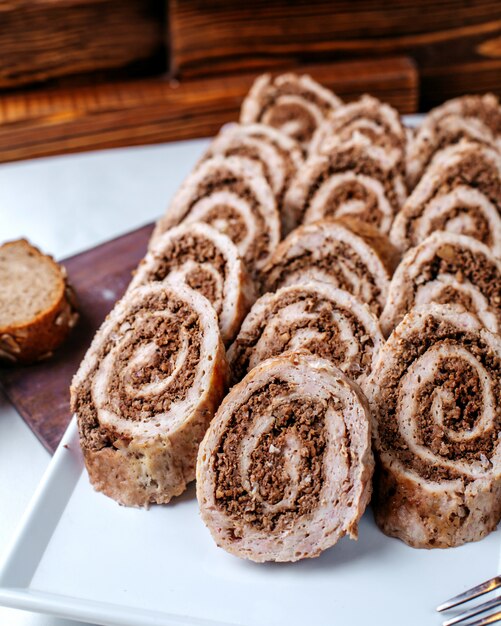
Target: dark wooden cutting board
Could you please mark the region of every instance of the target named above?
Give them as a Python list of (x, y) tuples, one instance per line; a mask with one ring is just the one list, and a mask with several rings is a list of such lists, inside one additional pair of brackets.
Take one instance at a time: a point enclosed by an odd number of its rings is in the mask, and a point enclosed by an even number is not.
[(56, 353), (51, 360), (30, 366), (0, 368), (0, 383), (7, 396), (47, 450), (54, 452), (71, 418), (69, 404), (69, 385), (74, 374), (97, 329), (114, 304), (123, 294), (130, 280), (132, 271), (144, 255), (154, 225), (148, 225), (62, 261), (68, 272), (69, 280), (75, 289), (79, 302), (80, 320), (67, 341)]

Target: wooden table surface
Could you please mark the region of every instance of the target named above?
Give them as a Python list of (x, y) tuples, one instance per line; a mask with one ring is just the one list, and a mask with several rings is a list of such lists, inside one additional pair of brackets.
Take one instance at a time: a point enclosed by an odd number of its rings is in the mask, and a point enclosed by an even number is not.
[(48, 451), (54, 452), (70, 420), (69, 389), (71, 381), (96, 331), (114, 304), (124, 293), (129, 283), (132, 272), (144, 255), (153, 225), (148, 225), (132, 232), (62, 261), (68, 272), (68, 277), (78, 297), (78, 307), (81, 315), (78, 323), (68, 339), (55, 354), (54, 358), (34, 365), (21, 367), (5, 367), (0, 370), (0, 383), (6, 395)]

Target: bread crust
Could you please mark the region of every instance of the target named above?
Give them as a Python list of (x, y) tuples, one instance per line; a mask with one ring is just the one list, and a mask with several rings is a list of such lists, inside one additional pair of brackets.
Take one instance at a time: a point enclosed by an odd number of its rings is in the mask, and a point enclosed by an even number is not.
[(50, 307), (42, 311), (36, 316), (25, 323), (0, 327), (0, 359), (12, 363), (28, 364), (51, 357), (54, 350), (61, 345), (77, 322), (79, 316), (77, 311), (75, 294), (68, 282), (65, 268), (57, 263), (51, 256), (43, 254), (39, 249), (32, 245), (25, 239), (5, 243), (2, 249), (11, 246), (24, 246), (37, 256), (43, 258), (52, 265), (59, 277), (59, 283), (56, 296)]

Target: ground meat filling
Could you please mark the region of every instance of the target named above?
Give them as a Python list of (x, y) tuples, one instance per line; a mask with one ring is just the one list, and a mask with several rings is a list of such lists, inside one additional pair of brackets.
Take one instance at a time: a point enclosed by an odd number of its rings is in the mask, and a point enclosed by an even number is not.
[(276, 104), (276, 100), (283, 96), (292, 95), (297, 96), (315, 105), (326, 115), (332, 108), (331, 103), (324, 100), (316, 93), (304, 88), (298, 83), (286, 83), (277, 88), (273, 94), (272, 90), (268, 91), (263, 99), (261, 118), (271, 109), (275, 106), (282, 106), (280, 103)]
[[(451, 461), (460, 460), (468, 462), (489, 460), (492, 456), (498, 441), (497, 433), (501, 427), (501, 406), (499, 398), (493, 425), (473, 440), (454, 441), (447, 433), (445, 429), (459, 432), (470, 429), (478, 423), (482, 411), (480, 382), (477, 373), (471, 365), (459, 357), (441, 361), (432, 383), (424, 383), (416, 389), (416, 405), (420, 407), (416, 419), (421, 444), (438, 456)], [(407, 467), (426, 480), (438, 481), (462, 478), (467, 482), (468, 478), (454, 470), (434, 464), (427, 463), (413, 455), (399, 431), (398, 417), (400, 397), (400, 381), (411, 365), (433, 345), (442, 344), (465, 347), (492, 376), (493, 381), (497, 380), (501, 366), (501, 361), (482, 341), (471, 334), (462, 332), (452, 326), (428, 319), (425, 327), (402, 341), (395, 367), (382, 383), (378, 404), (385, 409), (378, 415), (378, 430), (382, 449), (390, 451)], [(444, 417), (443, 428), (434, 420), (432, 406), (438, 392), (441, 394)]]
[[(307, 273), (312, 267), (322, 270), (328, 275), (332, 277), (332, 283), (336, 286), (367, 301), (362, 295), (362, 285), (368, 285), (371, 296), (367, 303), (372, 311), (379, 316), (381, 312), (381, 307), (378, 300), (382, 292), (375, 282), (373, 275), (359, 255), (355, 253), (351, 247), (343, 242), (332, 240), (321, 258), (313, 258), (316, 251), (305, 249), (300, 256), (290, 259), (286, 259), (281, 263), (277, 263), (272, 269), (270, 276), (271, 280), (267, 283), (268, 291), (275, 291), (286, 283), (288, 275), (299, 273)], [(360, 282), (356, 284), (347, 277), (354, 274), (360, 278)], [(344, 265), (347, 269), (346, 274), (341, 270)]]
[(289, 177), (293, 175), (296, 169), (293, 161), (288, 150), (283, 148), (279, 143), (275, 141), (270, 137), (264, 134), (257, 133), (252, 136), (272, 146), (279, 155), (281, 159), (286, 167), (286, 171)]
[(374, 160), (370, 158), (361, 150), (354, 149), (347, 151), (340, 151), (330, 155), (328, 163), (321, 166), (313, 177), (301, 211), (301, 220), (317, 192), (326, 181), (335, 174), (350, 171), (356, 174), (362, 174), (376, 179), (382, 184), (387, 198), (394, 211), (398, 211), (400, 207), (398, 198), (392, 181), (394, 173), (390, 171), (385, 172)]
[[(185, 306), (179, 310), (179, 317), (163, 318), (150, 317), (142, 319), (140, 328), (135, 329), (127, 343), (123, 347), (118, 358), (115, 362), (114, 373), (108, 389), (110, 409), (119, 411), (120, 415), (132, 421), (147, 421), (155, 418), (156, 414), (168, 411), (172, 404), (184, 400), (193, 383), (200, 358), (200, 326), (198, 318)], [(182, 345), (182, 337), (189, 337), (189, 344), (187, 357), (183, 364), (182, 374), (173, 378), (165, 395), (148, 399), (140, 397), (131, 397), (126, 387), (127, 384), (138, 390), (149, 383), (162, 381), (171, 375)], [(122, 374), (138, 347), (145, 343), (154, 343), (158, 348), (146, 367), (142, 365), (135, 370), (129, 380), (124, 380)]]
[(291, 121), (295, 121), (299, 123), (293, 134), (295, 139), (302, 143), (310, 140), (317, 127), (317, 123), (314, 117), (309, 111), (299, 104), (293, 103), (280, 103), (272, 109), (268, 110), (266, 117), (266, 123), (274, 127), (279, 129)]
[[(198, 201), (219, 191), (227, 191), (232, 192), (246, 201), (249, 206), (249, 211), (256, 223), (256, 230), (258, 234), (246, 252), (245, 257), (246, 261), (260, 260), (269, 256), (270, 238), (265, 221), (260, 211), (260, 205), (251, 188), (246, 185), (244, 181), (234, 176), (229, 172), (225, 172), (221, 170), (201, 183), (193, 195), (187, 215)], [(203, 220), (228, 236), (237, 245), (242, 242), (247, 235), (247, 228), (244, 220), (238, 211), (233, 206), (215, 205), (203, 216)]]
[[(121, 351), (114, 363), (114, 368), (108, 389), (108, 405), (111, 411), (119, 413), (123, 417), (132, 421), (148, 421), (155, 418), (156, 414), (168, 411), (172, 403), (182, 401), (186, 396), (194, 381), (200, 357), (201, 344), (200, 339), (201, 328), (199, 318), (183, 301), (168, 300), (165, 296), (165, 301), (161, 303), (155, 301), (151, 298), (131, 311), (127, 319), (121, 321), (121, 326), (125, 324), (130, 325), (125, 342), (121, 344)], [(96, 408), (92, 399), (92, 390), (93, 380), (100, 363), (114, 346), (113, 337), (119, 332), (117, 327), (110, 335), (110, 339), (103, 348), (97, 361), (96, 368), (87, 379), (83, 393), (78, 393), (79, 403), (77, 410), (80, 417), (79, 425), (84, 447), (95, 450), (110, 446), (117, 436), (113, 429), (100, 426)], [(181, 345), (181, 339), (183, 335), (188, 338), (189, 343), (186, 358), (179, 374), (173, 378), (164, 395), (149, 398), (131, 397), (126, 385), (138, 390), (149, 383), (161, 381), (171, 374)], [(122, 375), (139, 346), (155, 342), (157, 349), (146, 365), (142, 364), (127, 381)], [(170, 318), (155, 316), (154, 311), (170, 311)]]
[(306, 329), (311, 330), (314, 335), (310, 340), (305, 340), (300, 348), (327, 359), (340, 366), (346, 363), (346, 344), (341, 339), (339, 328), (333, 318), (334, 309), (341, 312), (344, 318), (349, 321), (351, 332), (360, 350), (356, 357), (350, 357), (350, 366), (346, 373), (356, 378), (370, 367), (374, 344), (369, 332), (352, 312), (338, 306), (334, 307), (332, 302), (317, 297), (306, 292), (300, 292), (286, 294), (277, 300), (259, 323), (253, 330), (252, 336), (237, 340), (236, 345), (238, 357), (233, 364), (236, 376), (240, 379), (249, 371), (249, 362), (255, 347), (270, 321), (279, 314), (281, 310), (298, 302), (304, 303), (304, 309), (307, 314), (313, 314), (313, 318), (299, 318), (274, 336), (268, 347), (266, 358), (277, 356), (291, 349), (298, 349), (294, 341), (296, 334)]
[(225, 152), (225, 156), (235, 156), (244, 157), (257, 162), (262, 166), (264, 175), (271, 188), (273, 186), (273, 182), (268, 164), (262, 157), (257, 147), (243, 143), (240, 144), (229, 148)]
[[(288, 152), (280, 147), (280, 146), (265, 135), (257, 134), (248, 136), (271, 145), (279, 156), (283, 165), (284, 175), (284, 183), (283, 187), (279, 192), (278, 199), (281, 200), (290, 180), (295, 173), (295, 168)], [(232, 147), (226, 151), (226, 156), (238, 156), (245, 157), (260, 163), (263, 168), (264, 175), (270, 186), (273, 187), (273, 180), (270, 171), (269, 164), (264, 160), (256, 147), (244, 144)]]
[(444, 194), (449, 192), (459, 185), (465, 185), (478, 190), (487, 196), (494, 205), (501, 209), (501, 182), (497, 168), (485, 158), (481, 152), (468, 153), (456, 163), (443, 171), (443, 175), (441, 180), (434, 190), (433, 197)]
[(427, 143), (421, 152), (421, 156), (424, 157), (421, 170), (423, 173), (430, 163), (435, 154), (441, 150), (451, 145), (457, 144), (464, 139), (481, 144), (477, 138), (472, 138), (465, 129), (459, 129), (453, 132), (446, 128), (444, 128), (439, 124), (436, 128), (436, 138), (433, 144)]
[(475, 306), (471, 297), (462, 291), (456, 290), (452, 285), (444, 285), (438, 294), (434, 296), (433, 301), (438, 304), (460, 304), (467, 310), (473, 313), (475, 312)]
[(219, 286), (215, 280), (213, 274), (200, 266), (204, 264), (210, 264), (222, 278), (224, 283), (228, 279), (229, 269), (225, 256), (210, 239), (196, 234), (185, 234), (170, 242), (169, 246), (164, 252), (162, 258), (158, 260), (153, 271), (145, 279), (149, 281), (162, 281), (173, 271), (181, 267), (188, 262), (193, 262), (198, 266), (187, 274), (185, 280), (190, 287), (200, 292), (213, 304), (219, 304), (222, 296)]
[(325, 204), (324, 217), (335, 217), (339, 210), (350, 201), (359, 201), (364, 203), (363, 211), (357, 210), (349, 213), (366, 222), (373, 224), (376, 227), (380, 224), (384, 216), (379, 208), (378, 199), (376, 195), (362, 184), (356, 181), (349, 181), (337, 186), (330, 195)]
[(501, 111), (499, 105), (497, 103), (488, 103), (480, 101), (475, 97), (467, 98), (463, 98), (461, 114), (465, 117), (472, 117), (480, 119), (485, 125), (489, 127), (494, 134), (501, 134)]
[[(275, 532), (290, 528), (300, 516), (305, 515), (316, 509), (324, 481), (324, 453), (326, 445), (324, 427), (327, 406), (326, 402), (307, 397), (288, 399), (289, 395), (294, 392), (294, 386), (279, 379), (275, 379), (263, 386), (235, 411), (219, 443), (218, 453), (214, 456), (215, 488), (216, 504), (236, 521), (232, 539), (238, 540), (243, 525), (251, 525), (257, 530)], [(250, 465), (247, 476), (251, 486), (250, 492), (242, 483), (241, 470), (240, 443), (246, 437), (253, 423), (253, 417), (266, 411), (270, 401), (278, 396), (284, 397), (283, 401), (273, 409), (274, 424), (270, 430), (260, 436), (250, 454)], [(292, 478), (286, 470), (286, 461), (289, 456), (287, 439), (292, 436), (300, 441), (299, 460), (296, 477)], [(292, 503), (270, 511), (266, 505), (276, 505), (286, 498), (289, 487), (298, 490)]]
[[(501, 276), (495, 264), (481, 254), (477, 253), (448, 244), (444, 244), (437, 251), (431, 262), (421, 268), (419, 275), (413, 280), (414, 295), (421, 284), (435, 280), (439, 274), (449, 274), (455, 276), (460, 284), (466, 280), (476, 287), (485, 296), (492, 307), (498, 311), (498, 315), (501, 320)], [(461, 295), (454, 290), (455, 296), (451, 302), (457, 302)], [(407, 309), (411, 308), (412, 302), (408, 301)], [(442, 297), (441, 303), (447, 303)]]
[(186, 283), (193, 289), (199, 292), (211, 302), (218, 315), (221, 313), (222, 305), (222, 299), (221, 286), (211, 272), (202, 267), (196, 267), (185, 276)]
[[(358, 110), (352, 112), (352, 114), (343, 119), (337, 120), (331, 126), (332, 134), (339, 136), (342, 140), (350, 138), (355, 131), (367, 136), (375, 145), (379, 145), (383, 147), (396, 148), (402, 149), (403, 139), (395, 134), (389, 124), (387, 124), (383, 117), (378, 115), (378, 111), (362, 111)], [(382, 132), (378, 133), (375, 129), (370, 126), (359, 125), (358, 123), (366, 120), (378, 126)]]
[[(473, 205), (474, 206), (457, 206), (446, 212), (442, 213), (430, 222), (427, 234), (430, 234), (436, 231), (446, 231), (448, 222), (464, 215), (468, 217), (468, 221), (466, 227), (461, 230), (460, 234), (471, 236), (489, 246), (493, 244), (492, 233), (489, 223), (482, 211), (482, 209)], [(418, 214), (415, 220), (409, 220), (407, 226), (407, 236), (414, 242), (414, 234), (420, 217)]]

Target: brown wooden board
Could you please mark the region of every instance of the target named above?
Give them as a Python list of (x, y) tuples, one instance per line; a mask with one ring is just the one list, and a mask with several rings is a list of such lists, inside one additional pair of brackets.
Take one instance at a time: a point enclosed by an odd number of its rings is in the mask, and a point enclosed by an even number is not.
[(5, 367), (0, 369), (0, 383), (7, 396), (47, 450), (54, 452), (70, 420), (69, 395), (70, 382), (96, 331), (115, 302), (123, 295), (131, 277), (131, 273), (144, 255), (153, 226), (147, 225), (137, 230), (62, 261), (68, 272), (69, 280), (75, 289), (79, 302), (80, 320), (67, 341), (55, 354), (52, 359), (35, 365), (22, 367)]
[[(238, 119), (239, 108), (258, 72), (249, 72), (203, 79), (175, 82), (164, 79), (150, 79), (10, 94), (0, 97), (0, 162), (4, 162), (71, 152), (178, 140), (214, 135), (225, 122)], [(368, 92), (394, 105), (402, 114), (415, 112), (418, 98), (418, 79), (414, 64), (408, 58), (394, 58), (301, 66), (293, 66), (294, 70), (309, 73), (323, 84), (333, 89), (343, 98), (349, 100)]]
[(251, 2), (236, 0), (171, 0), (170, 8), (171, 69), (181, 77), (217, 74), (253, 68), (273, 68), (280, 62), (296, 63), (333, 61), (350, 58), (407, 55), (416, 60), (421, 82), (421, 110), (426, 110), (450, 97), (472, 92), (479, 93), (490, 89), (501, 95), (501, 2), (497, 0), (477, 0), (470, 2), (450, 0), (359, 0), (355, 2), (348, 0), (255, 0)]
[(156, 0), (0, 0), (0, 88), (5, 89), (83, 73), (114, 70), (139, 65), (143, 75), (164, 71), (167, 65), (165, 13), (165, 3)]

